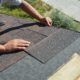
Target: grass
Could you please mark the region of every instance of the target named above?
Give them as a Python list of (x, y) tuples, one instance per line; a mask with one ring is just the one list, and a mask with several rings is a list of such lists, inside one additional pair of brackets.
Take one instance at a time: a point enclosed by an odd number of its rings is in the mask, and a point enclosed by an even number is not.
[(72, 30), (74, 30), (80, 32), (80, 23), (79, 23), (75, 21), (74, 20), (74, 19), (66, 15), (59, 10), (53, 10), (51, 14), (50, 15), (51, 20), (52, 19), (54, 27), (55, 26), (65, 28)]
[[(51, 6), (47, 5), (43, 2), (40, 0), (25, 0), (32, 5), (42, 16), (45, 16), (44, 13), (45, 15), (48, 11), (49, 13), (47, 16), (51, 16), (49, 17), (51, 18), (53, 22), (53, 26), (55, 26), (69, 29), (74, 30), (80, 32), (80, 23), (79, 23), (75, 21), (74, 20), (74, 19), (68, 16), (67, 16), (59, 10), (54, 10), (50, 12), (50, 10), (53, 8)], [(0, 10), (0, 14), (1, 13), (14, 16), (22, 18), (32, 20), (37, 21), (39, 20), (34, 19), (34, 18), (27, 14), (19, 8), (15, 6), (7, 4), (4, 4)]]
[[(37, 20), (32, 17), (31, 16), (27, 14), (19, 8), (16, 6), (11, 5), (7, 4), (4, 4), (0, 10), (0, 14), (1, 13), (14, 16), (26, 19), (37, 21)], [(46, 11), (49, 11), (52, 7), (45, 4), (43, 4), (45, 3), (40, 0), (27, 0), (27, 2), (31, 4), (43, 17), (44, 13), (46, 13)]]

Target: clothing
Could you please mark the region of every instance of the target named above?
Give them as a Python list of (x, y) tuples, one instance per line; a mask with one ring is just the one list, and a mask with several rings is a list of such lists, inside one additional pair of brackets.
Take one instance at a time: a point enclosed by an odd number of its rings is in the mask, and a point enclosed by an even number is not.
[(4, 21), (0, 21), (0, 26), (2, 26), (6, 24), (6, 22)]
[(18, 6), (22, 4), (23, 0), (0, 0), (0, 7), (5, 3), (7, 3), (13, 5)]

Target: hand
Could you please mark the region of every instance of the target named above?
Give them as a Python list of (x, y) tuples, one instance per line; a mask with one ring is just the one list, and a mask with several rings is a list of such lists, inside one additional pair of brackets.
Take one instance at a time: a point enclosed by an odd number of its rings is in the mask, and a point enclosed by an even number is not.
[(52, 25), (52, 20), (48, 17), (44, 17), (40, 19), (40, 22), (43, 24), (50, 26)]
[(3, 51), (8, 52), (14, 51), (17, 50), (22, 50), (27, 49), (24, 47), (28, 46), (27, 47), (30, 45), (30, 42), (20, 39), (16, 39), (12, 40), (8, 42), (4, 45), (4, 49), (6, 49)]

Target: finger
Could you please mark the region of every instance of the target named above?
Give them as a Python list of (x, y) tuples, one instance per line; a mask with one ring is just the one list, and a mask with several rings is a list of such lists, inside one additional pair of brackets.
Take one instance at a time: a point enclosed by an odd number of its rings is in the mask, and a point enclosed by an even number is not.
[(30, 44), (30, 42), (28, 41), (23, 42), (26, 44)]
[(49, 17), (49, 26), (52, 26), (52, 21)]
[(50, 25), (49, 20), (48, 18), (46, 19), (47, 25), (51, 26)]
[(51, 24), (53, 23), (49, 22), (49, 26), (53, 25)]
[(17, 47), (16, 50), (25, 50), (27, 48), (25, 47)]
[(28, 47), (30, 45), (28, 44), (20, 44), (17, 46), (22, 47)]
[(30, 44), (30, 42), (25, 40), (20, 40), (20, 43)]
[(47, 25), (50, 26), (52, 25), (52, 21), (48, 16), (46, 20), (47, 20)]
[(50, 26), (52, 26), (52, 22), (50, 22)]

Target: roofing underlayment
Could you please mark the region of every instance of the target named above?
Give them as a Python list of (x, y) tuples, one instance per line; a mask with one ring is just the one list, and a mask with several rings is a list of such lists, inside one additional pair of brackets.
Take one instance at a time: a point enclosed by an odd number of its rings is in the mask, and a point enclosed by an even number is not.
[(17, 17), (9, 16), (4, 14), (0, 14), (0, 21), (4, 20), (6, 21), (6, 25), (2, 26), (0, 26), (0, 44), (4, 44), (8, 41), (16, 38), (18, 39), (22, 39), (30, 41), (31, 43), (30, 47), (26, 47), (26, 50), (24, 51), (16, 51), (9, 53), (0, 53), (0, 80), (5, 80), (3, 79), (10, 80), (44, 80), (48, 77), (58, 68), (70, 58), (75, 52), (80, 53), (80, 33), (78, 32), (73, 31), (61, 28), (60, 28), (53, 26), (49, 27), (37, 22), (31, 21), (26, 19), (22, 19)]

